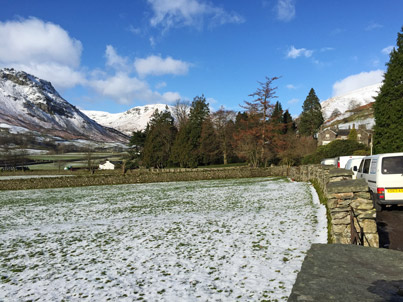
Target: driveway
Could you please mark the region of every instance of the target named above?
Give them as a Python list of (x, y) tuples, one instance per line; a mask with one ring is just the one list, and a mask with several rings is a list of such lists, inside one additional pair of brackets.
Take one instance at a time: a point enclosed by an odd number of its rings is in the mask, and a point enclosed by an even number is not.
[(383, 248), (387, 248), (396, 250), (403, 251), (403, 206), (394, 206), (388, 207), (382, 212), (377, 212), (377, 224), (380, 242), (379, 246)]

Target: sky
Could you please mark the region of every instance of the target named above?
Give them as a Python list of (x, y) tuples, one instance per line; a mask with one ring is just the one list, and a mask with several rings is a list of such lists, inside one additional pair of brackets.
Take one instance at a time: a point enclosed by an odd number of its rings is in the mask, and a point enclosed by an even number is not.
[(382, 82), (390, 52), (396, 44), (397, 33), (401, 31), (403, 24), (403, 0), (341, 0), (337, 1), (325, 0), (222, 0), (128, 0), (110, 1), (0, 0), (0, 68), (9, 67), (24, 71), (51, 82), (64, 99), (81, 109), (106, 111), (112, 113), (122, 112), (136, 106), (159, 103), (174, 104), (177, 100), (192, 101), (194, 97), (204, 95), (212, 110), (224, 109), (240, 111), (242, 103), (253, 100), (249, 95), (255, 92), (267, 78), (280, 77), (271, 84), (276, 90), (276, 98), (271, 103), (278, 101), (295, 116), (301, 113), (303, 103), (312, 87), (321, 101), (363, 87)]

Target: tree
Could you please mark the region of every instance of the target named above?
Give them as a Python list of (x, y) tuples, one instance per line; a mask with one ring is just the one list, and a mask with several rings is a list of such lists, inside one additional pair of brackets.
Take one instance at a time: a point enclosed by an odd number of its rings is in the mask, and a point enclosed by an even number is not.
[(283, 127), (283, 132), (284, 134), (291, 133), (289, 132), (295, 133), (296, 127), (295, 123), (293, 120), (291, 115), (288, 110), (286, 110), (283, 115), (282, 119)]
[(401, 31), (397, 37), (397, 44), (390, 54), (390, 58), (387, 64), (387, 70), (384, 76), (383, 84), (378, 95), (375, 99), (374, 108), (375, 125), (374, 130), (374, 154), (378, 153), (399, 152), (403, 151), (403, 66), (403, 26)]
[(188, 101), (184, 101), (178, 100), (177, 101), (174, 106), (173, 111), (173, 115), (175, 119), (175, 124), (177, 129), (180, 130), (187, 123), (189, 115), (190, 105)]
[(203, 122), (209, 115), (210, 111), (204, 95), (200, 96), (202, 97), (196, 96), (191, 104), (189, 117), (187, 122), (180, 129), (173, 146), (171, 158), (174, 164), (178, 164), (182, 167), (197, 167), (197, 165), (201, 163), (199, 148)]
[(300, 117), (300, 121), (298, 126), (299, 132), (302, 135), (310, 136), (314, 137), (317, 132), (324, 121), (323, 114), (322, 116), (320, 101), (312, 87), (303, 105), (303, 110)]
[(228, 159), (232, 154), (231, 150), (231, 146), (233, 142), (233, 136), (235, 129), (235, 125), (233, 121), (235, 118), (235, 111), (225, 110), (222, 106), (220, 109), (212, 114), (212, 121), (217, 134), (217, 138), (219, 143), (219, 148), (221, 155), (222, 153), (223, 161), (224, 165), (228, 164)]
[(253, 145), (258, 147), (257, 163), (266, 165), (271, 152), (272, 147), (271, 142), (268, 136), (272, 129), (273, 125), (268, 122), (271, 116), (274, 106), (270, 103), (273, 99), (277, 98), (276, 93), (277, 87), (273, 87), (272, 85), (275, 80), (279, 79), (279, 77), (271, 77), (273, 78), (266, 77), (266, 82), (258, 82), (260, 86), (255, 92), (248, 96), (255, 98), (251, 101), (244, 101), (245, 105), (240, 107), (247, 109), (248, 117), (255, 125), (255, 127), (251, 128), (240, 134), (248, 135), (251, 137), (245, 141), (249, 141), (252, 137), (256, 139), (256, 141)]
[(145, 142), (144, 147), (142, 158), (143, 162), (147, 167), (162, 168), (167, 166), (170, 158), (171, 150), (177, 131), (174, 125), (174, 120), (172, 116), (168, 110), (160, 112), (157, 109), (152, 116), (148, 126), (149, 128)]
[(341, 115), (341, 113), (339, 109), (337, 108), (335, 108), (331, 114), (329, 118), (330, 119), (336, 118), (337, 117)]
[(348, 138), (348, 140), (357, 141), (357, 130), (354, 128), (352, 128), (349, 133), (348, 136), (347, 140)]
[(210, 117), (209, 117), (204, 120), (202, 125), (202, 129), (200, 139), (199, 155), (200, 161), (203, 165), (207, 165), (211, 164), (218, 163), (221, 156), (220, 143), (213, 125), (213, 123)]

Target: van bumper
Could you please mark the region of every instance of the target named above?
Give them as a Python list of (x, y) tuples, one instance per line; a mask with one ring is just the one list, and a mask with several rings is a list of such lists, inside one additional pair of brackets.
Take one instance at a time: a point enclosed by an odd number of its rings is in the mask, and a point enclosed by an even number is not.
[(384, 205), (396, 205), (403, 204), (403, 200), (383, 200), (378, 198), (377, 200), (379, 204)]

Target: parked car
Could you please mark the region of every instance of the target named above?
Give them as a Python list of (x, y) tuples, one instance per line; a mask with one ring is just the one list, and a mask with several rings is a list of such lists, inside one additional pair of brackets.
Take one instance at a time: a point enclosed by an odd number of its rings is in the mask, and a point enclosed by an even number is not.
[(322, 165), (327, 165), (336, 166), (337, 160), (337, 158), (325, 158), (327, 159), (323, 159), (321, 162)]
[(361, 159), (365, 156), (355, 156), (351, 155), (349, 156), (341, 156), (337, 157), (337, 167), (340, 168), (345, 168), (346, 164), (349, 159), (352, 159), (357, 158)]
[(372, 198), (375, 207), (377, 211), (382, 211), (386, 205), (403, 204), (403, 152), (398, 153), (391, 153), (368, 156), (363, 158), (357, 173), (357, 179), (363, 178), (367, 182)]
[(358, 169), (362, 160), (365, 157), (363, 156), (357, 156), (359, 157), (351, 158), (346, 162), (345, 169), (350, 170), (354, 173), (352, 177), (352, 179), (356, 179), (357, 173), (358, 173)]

